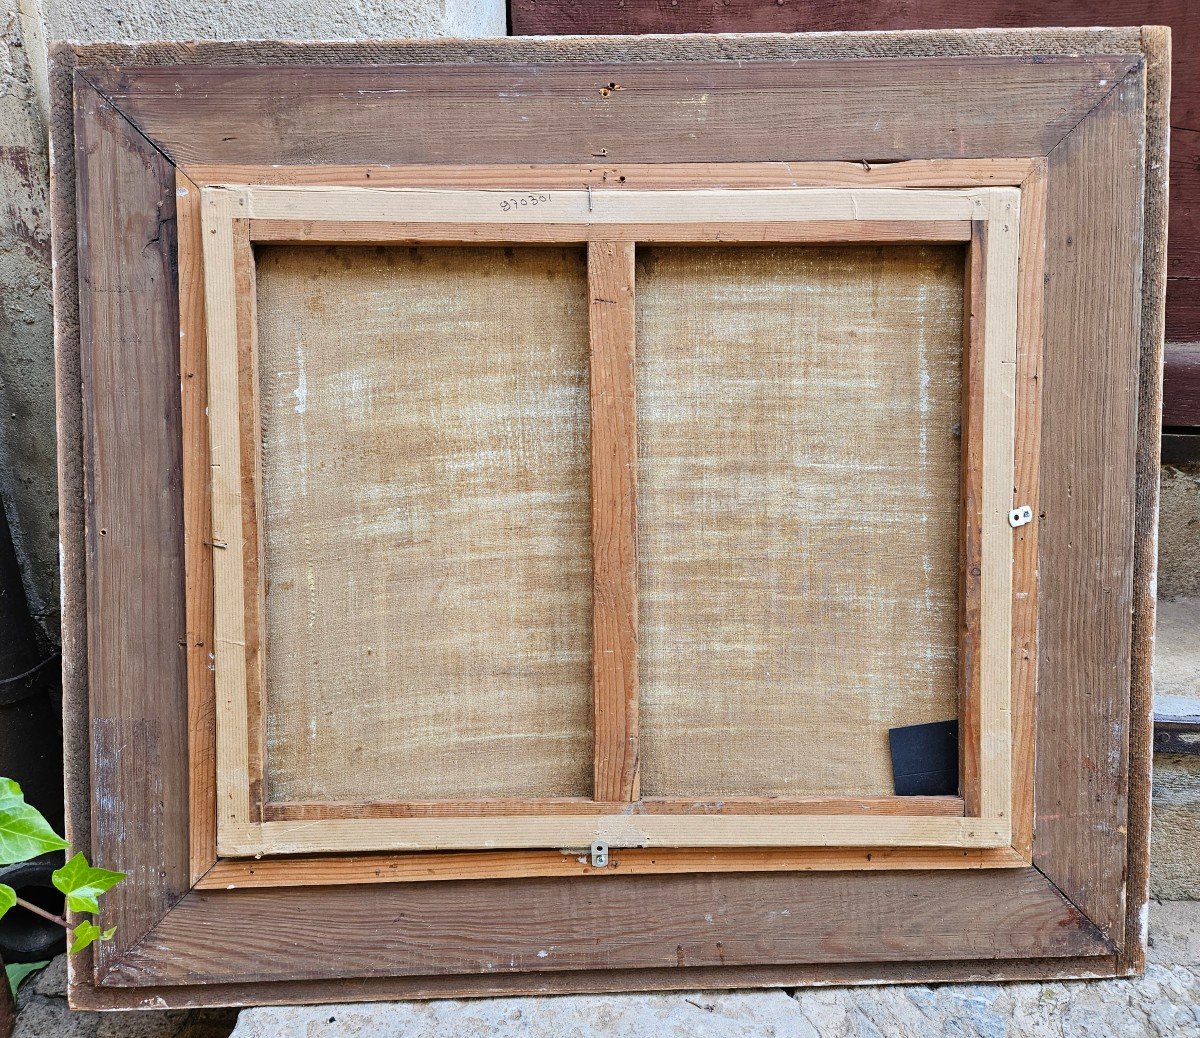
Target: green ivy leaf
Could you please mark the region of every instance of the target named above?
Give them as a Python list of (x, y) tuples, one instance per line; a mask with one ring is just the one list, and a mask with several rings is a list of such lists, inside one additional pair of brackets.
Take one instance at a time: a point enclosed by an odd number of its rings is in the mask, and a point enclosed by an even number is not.
[(111, 939), (117, 930), (115, 926), (103, 931), (91, 921), (85, 919), (72, 932), (72, 939), (69, 949), (69, 953), (75, 953), (87, 947), (97, 940), (104, 941)]
[(2, 918), (8, 910), (15, 906), (17, 899), (16, 892), (12, 887), (5, 884), (0, 884), (0, 918)]
[(84, 920), (71, 932), (72, 939), (69, 949), (69, 953), (75, 953), (89, 946), (102, 935), (99, 927), (89, 920)]
[(42, 969), (49, 964), (49, 960), (31, 963), (10, 964), (6, 965), (6, 973), (11, 992), (15, 999), (20, 987), (29, 976)]
[(67, 863), (52, 874), (52, 882), (59, 891), (66, 895), (68, 905), (72, 911), (97, 913), (99, 909), (97, 898), (125, 878), (125, 873), (96, 868), (90, 865), (83, 853), (76, 853)]
[(21, 789), (15, 781), (7, 778), (0, 778), (0, 866), (31, 859), (47, 852), (67, 848), (67, 842), (57, 835), (38, 810), (25, 802)]
[(70, 953), (78, 952), (93, 943), (100, 935), (100, 930), (95, 924), (88, 920), (84, 920), (71, 932), (72, 939), (69, 949)]

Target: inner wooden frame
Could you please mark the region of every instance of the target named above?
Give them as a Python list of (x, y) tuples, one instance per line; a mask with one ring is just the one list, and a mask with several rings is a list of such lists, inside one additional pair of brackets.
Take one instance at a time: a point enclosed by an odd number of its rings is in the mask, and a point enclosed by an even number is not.
[[(1013, 503), (1021, 192), (1011, 187), (914, 189), (829, 187), (708, 189), (412, 188), (223, 184), (216, 170), (216, 185), (203, 188), (203, 245), (207, 312), (215, 603), (217, 851), (228, 856), (340, 851), (582, 847), (599, 838), (615, 847), (1008, 848), (1014, 844), (1014, 821), (1031, 813), (1013, 799), (1014, 746), (1028, 746), (1028, 733), (1013, 729), (1011, 663), (1014, 604), (1031, 597), (1032, 570), (1013, 571), (1013, 533), (1006, 518)], [(595, 796), (587, 798), (409, 803), (263, 803), (262, 594), (253, 242), (587, 244), (589, 253), (594, 593)], [(966, 242), (960, 658), (961, 796), (939, 798), (725, 798), (721, 806), (681, 799), (638, 799), (633, 338), (635, 243), (888, 242)], [(794, 850), (760, 853), (761, 867), (798, 867)], [(958, 854), (939, 867), (979, 867), (978, 857)], [(513, 874), (507, 862), (468, 870), (481, 875)], [(424, 854), (415, 879), (442, 874)], [(999, 855), (992, 864), (1025, 865), (1027, 855)], [(979, 183), (976, 173), (964, 168), (961, 183)]]

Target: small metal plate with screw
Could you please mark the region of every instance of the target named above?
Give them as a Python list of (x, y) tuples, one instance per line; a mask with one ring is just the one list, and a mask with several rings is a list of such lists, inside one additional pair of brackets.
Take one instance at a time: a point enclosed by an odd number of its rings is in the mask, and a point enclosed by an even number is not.
[(609, 848), (606, 842), (600, 841), (596, 841), (591, 844), (590, 849), (590, 862), (592, 867), (597, 868), (604, 868), (608, 866), (609, 862)]
[(1011, 510), (1009, 514), (1009, 520), (1010, 526), (1014, 529), (1031, 523), (1033, 519), (1033, 511), (1031, 506), (1026, 505)]

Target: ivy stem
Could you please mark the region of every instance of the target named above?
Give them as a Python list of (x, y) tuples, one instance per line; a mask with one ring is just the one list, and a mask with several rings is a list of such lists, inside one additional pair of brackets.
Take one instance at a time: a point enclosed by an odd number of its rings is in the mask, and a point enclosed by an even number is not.
[(47, 920), (56, 924), (69, 931), (71, 929), (68, 923), (61, 917), (45, 910), (17, 896), (16, 904), (42, 917)]

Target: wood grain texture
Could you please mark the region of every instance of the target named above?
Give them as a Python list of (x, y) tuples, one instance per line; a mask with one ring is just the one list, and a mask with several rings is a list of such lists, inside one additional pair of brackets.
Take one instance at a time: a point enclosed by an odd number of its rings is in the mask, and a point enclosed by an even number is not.
[(962, 272), (961, 249), (929, 246), (638, 250), (639, 558), (643, 792), (651, 795), (804, 794), (872, 795), (892, 790), (887, 728), (955, 717)]
[(952, 0), (889, 0), (865, 5), (861, 0), (791, 0), (783, 5), (775, 0), (705, 0), (681, 5), (619, 0), (514, 0), (511, 6), (511, 31), (518, 35), (601, 33), (822, 32), (851, 30), (958, 29), (1039, 26), (1050, 20), (1062, 26), (1131, 25), (1144, 24), (1169, 27), (1177, 57), (1170, 134), (1171, 172), (1169, 275), (1168, 340), (1200, 341), (1200, 307), (1185, 306), (1185, 296), (1200, 294), (1200, 130), (1200, 20), (1189, 0), (1067, 0), (1054, 5), (1052, 19), (1039, 4), (992, 0), (965, 6)]
[(614, 993), (759, 989), (859, 985), (985, 983), (1126, 977), (1132, 975), (1126, 966), (1097, 943), (1092, 954), (1047, 958), (947, 960), (916, 962), (841, 963), (743, 967), (732, 966), (580, 971), (567, 973), (483, 974), (472, 976), (338, 978), (331, 980), (248, 982), (227, 981), (194, 985), (76, 988), (71, 1007), (78, 1009), (120, 1009), (150, 1001), (157, 1007), (195, 1008), (221, 1005), (280, 1005), (469, 997), (544, 996), (571, 993)]
[(858, 162), (667, 162), (575, 165), (550, 163), (394, 166), (366, 165), (339, 165), (303, 166), (188, 163), (182, 166), (189, 178), (200, 185), (247, 184), (402, 187), (470, 187), (549, 188), (624, 187), (630, 189), (691, 186), (718, 188), (871, 187), (913, 188), (1019, 186), (1029, 174), (1036, 160), (1029, 158), (917, 159), (877, 164)]
[(1021, 228), (1018, 276), (1014, 503), (1031, 505), (1036, 521), (1013, 531), (1011, 706), (1012, 739), (1013, 849), (1031, 861), (1034, 826), (1034, 773), (1038, 660), (1038, 567), (1037, 540), (1040, 517), (1041, 396), (1044, 319), (1046, 227), (1046, 163), (1040, 160), (1021, 185)]
[[(1079, 946), (1083, 957), (979, 960), (948, 959), (941, 963), (861, 963), (879, 947), (879, 940), (850, 934), (846, 941), (859, 944), (858, 963), (850, 965), (792, 965), (773, 967), (717, 967), (700, 969), (606, 970), (565, 974), (422, 978), (274, 982), (261, 985), (241, 981), (243, 965), (253, 960), (253, 949), (244, 959), (235, 946), (226, 948), (223, 973), (213, 972), (213, 985), (146, 986), (136, 990), (90, 987), (85, 974), (75, 973), (72, 995), (77, 1005), (129, 1007), (150, 999), (161, 1005), (215, 1003), (444, 996), (470, 990), (473, 994), (678, 987), (788, 985), (855, 981), (984, 979), (1113, 974), (1128, 967), (1119, 965), (1098, 934)], [(102, 45), (77, 51), (69, 46), (58, 46), (55, 56), (54, 130), (59, 164), (56, 192), (57, 229), (69, 238), (55, 243), (58, 268), (56, 291), (62, 298), (63, 339), (60, 345), (60, 421), (65, 429), (78, 428), (78, 382), (72, 384), (75, 343), (71, 322), (71, 292), (61, 292), (64, 277), (70, 286), (75, 268), (71, 189), (71, 164), (70, 91), (70, 68), (79, 61), (101, 64), (171, 64), (213, 62), (221, 65), (274, 62), (294, 65), (304, 61), (391, 63), (401, 60), (444, 60), (447, 55), (487, 61), (501, 52), (531, 60), (544, 44), (502, 42), (495, 44), (459, 43), (392, 45), (371, 44), (306, 46), (294, 44), (157, 44), (142, 46)], [(569, 60), (587, 52), (607, 64), (628, 56), (722, 54), (731, 59), (795, 53), (848, 56), (868, 48), (876, 53), (913, 55), (1018, 52), (1025, 55), (1069, 52), (1123, 54), (1129, 68), (1137, 64), (1138, 30), (1080, 32), (1000, 33), (983, 36), (925, 34), (842, 37), (774, 41), (684, 40), (668, 45), (658, 41), (564, 41), (549, 48), (555, 60)], [(83, 599), (81, 580), (82, 511), (70, 503), (83, 495), (77, 472), (68, 456), (63, 465), (66, 630), (76, 651), (83, 645), (79, 607)], [(166, 135), (178, 140), (194, 134), (199, 123), (207, 126), (202, 137), (213, 147), (209, 161), (222, 161), (222, 132), (229, 122), (229, 108), (209, 107), (203, 96), (182, 94), (172, 107), (164, 92), (159, 99), (160, 129), (174, 123)], [(164, 854), (152, 850), (142, 859), (145, 844), (135, 839), (140, 830), (134, 827), (127, 859), (157, 863), (145, 872), (150, 896), (172, 900), (174, 895), (155, 888), (163, 860), (170, 869), (186, 869), (186, 858), (178, 841), (168, 844)], [(1011, 139), (1025, 141), (1018, 154), (1036, 155), (1040, 131), (1030, 128), (1042, 120), (1045, 110), (1037, 104), (1009, 108)], [(962, 121), (955, 93), (940, 82), (934, 89), (940, 101), (932, 105), (916, 104), (951, 139)], [(211, 903), (213, 915), (243, 925), (260, 935), (269, 933), (278, 917), (271, 906), (256, 914)], [(671, 124), (669, 112), (662, 111), (636, 129), (648, 154), (650, 137), (665, 141), (685, 124)], [(142, 755), (137, 780), (158, 782), (179, 764), (167, 745), (164, 758)], [(182, 695), (162, 682), (131, 682), (130, 689), (153, 689), (158, 701), (153, 710), (182, 709)], [(381, 165), (405, 161), (405, 141), (387, 138), (367, 160)], [(77, 810), (88, 791), (78, 783), (85, 770), (77, 766), (71, 771), (75, 782), (73, 820), (75, 836), (87, 840), (87, 819)], [(181, 977), (188, 965), (160, 944), (145, 940), (139, 948), (141, 958), (172, 960)], [(304, 130), (296, 130), (295, 147), (302, 163), (326, 147), (322, 130), (315, 130), (307, 145), (301, 141)], [(339, 935), (332, 934), (313, 951), (324, 962), (338, 961), (342, 951)], [(81, 250), (109, 248), (119, 237), (119, 228), (81, 240)], [(1047, 804), (1039, 813), (1039, 831), (1043, 836), (1061, 822)], [(1069, 124), (1091, 108), (1097, 94), (1080, 93)], [(1070, 788), (1087, 780), (1084, 771), (1059, 770), (1058, 778)], [(992, 892), (997, 904), (1011, 904), (1013, 889), (998, 881)], [(804, 153), (807, 130), (802, 126), (790, 138), (789, 151)], [(859, 157), (858, 140), (847, 138), (839, 157), (850, 162)], [(987, 132), (968, 131), (965, 151), (980, 147)], [(1060, 841), (1056, 848), (1046, 845), (1045, 863), (1057, 853), (1070, 854), (1070, 840)], [(958, 898), (957, 883), (943, 876), (942, 899)], [(1091, 378), (1110, 379), (1114, 373), (1104, 364), (1092, 364)], [(1085, 584), (1066, 582), (1057, 600), (1058, 605)], [(79, 746), (86, 723), (72, 725), (71, 744)], [(746, 134), (778, 133), (777, 127), (745, 126)], [(79, 703), (78, 667), (67, 672), (75, 676), (71, 702)], [(183, 714), (170, 714), (174, 732), (184, 731)], [(986, 925), (997, 918), (989, 906), (976, 917)], [(1086, 295), (1081, 286), (1083, 312), (1099, 297)], [(1111, 842), (1094, 848), (1102, 854), (1111, 854)], [(136, 256), (146, 241), (138, 240), (129, 253)], [(1076, 609), (1077, 615), (1089, 615), (1087, 604)], [(1033, 65), (1025, 57), (1008, 65)], [(171, 809), (170, 818), (183, 818), (182, 811)], [(803, 69), (797, 69), (795, 83), (802, 82)], [(1029, 74), (1036, 77), (1045, 74), (1035, 67)], [(175, 350), (173, 342), (160, 356)], [(264, 79), (264, 93), (273, 89)], [(246, 143), (230, 142), (238, 150)], [(169, 400), (161, 414), (169, 414)], [(630, 100), (623, 91), (618, 100)], [(531, 151), (524, 159), (538, 158)], [(656, 157), (670, 159), (665, 151)]]
[[(912, 220), (908, 221), (823, 219), (804, 222), (760, 221), (672, 223), (629, 223), (604, 229), (606, 238), (631, 242), (723, 242), (727, 243), (808, 242), (966, 241), (970, 236), (970, 221)], [(426, 224), (361, 221), (355, 222), (271, 219), (250, 221), (255, 242), (355, 243), (364, 244), (506, 244), (516, 242), (584, 243), (594, 236), (594, 226), (584, 223), (494, 224), (432, 223)]]
[(1145, 120), (1143, 76), (1125, 78), (1048, 160), (1046, 333), (1043, 359), (1039, 553), (1039, 679), (1035, 864), (1117, 944), (1124, 934), (1131, 631), (1138, 373), (1142, 364), (1157, 366), (1152, 355), (1142, 360), (1141, 315)]
[[(503, 189), (341, 187), (253, 185), (227, 187), (251, 219), (274, 221), (328, 221), (358, 223), (529, 225), (556, 224), (605, 226), (612, 224), (706, 224), (812, 221), (837, 225), (858, 220), (879, 224), (906, 221), (933, 225), (934, 240), (967, 240), (970, 228), (963, 224), (979, 216), (988, 196), (977, 189), (822, 188), (757, 189), (664, 188), (648, 191), (615, 187), (526, 191)], [(694, 226), (689, 241), (699, 234)]]
[[(342, 221), (349, 210), (353, 215), (370, 217), (398, 206), (411, 218), (438, 219), (443, 211), (452, 216), (463, 205), (489, 210), (497, 203), (511, 208), (510, 192), (482, 193), (435, 191), (405, 193), (401, 192), (272, 189), (225, 192), (250, 211), (281, 211), (289, 205), (326, 214), (331, 231), (343, 233), (355, 224)], [(826, 213), (840, 207), (857, 214), (915, 218), (896, 227), (914, 227), (918, 236), (925, 232), (921, 218), (930, 214), (976, 211), (985, 214), (993, 201), (991, 193), (976, 192), (868, 191), (834, 194), (826, 190), (790, 192), (782, 196), (797, 216)], [(267, 820), (276, 821), (364, 818), (446, 817), (461, 814), (478, 817), (520, 813), (518, 802), (493, 801), (477, 803), (447, 800), (439, 804), (401, 803), (284, 804), (267, 809)], [(659, 192), (653, 194), (654, 215), (666, 214), (681, 217), (708, 206), (714, 216), (726, 217), (730, 212), (751, 212), (760, 196), (766, 201), (767, 193)], [(243, 410), (243, 499), (254, 500), (256, 481), (245, 477), (257, 464), (257, 436), (249, 436), (244, 429), (258, 430), (260, 422), (255, 416), (245, 420), (246, 412), (255, 412), (256, 406)], [(614, 215), (642, 213), (648, 196), (633, 192), (587, 194), (589, 207), (594, 197), (600, 204), (601, 217), (612, 207)], [(756, 805), (746, 800), (736, 809), (738, 814), (763, 808), (769, 813), (807, 813), (818, 809), (834, 814), (837, 805), (817, 809), (811, 804), (774, 801)], [(257, 597), (252, 572), (256, 564), (257, 527), (251, 507), (249, 524), (244, 531), (246, 544), (247, 600)], [(553, 214), (539, 212), (553, 204), (570, 206), (570, 193), (536, 196), (539, 220)], [(524, 801), (526, 808), (534, 814), (555, 813), (563, 801)], [(673, 811), (701, 810), (706, 813), (723, 813), (722, 805), (678, 804), (664, 808)], [(252, 283), (245, 272), (238, 300), (253, 299)], [(582, 801), (571, 805), (577, 814), (596, 813), (598, 805)], [(248, 622), (246, 640), (247, 660), (254, 657), (250, 634), (256, 625)], [(241, 397), (251, 402), (255, 397), (254, 384), (240, 386)], [(712, 235), (712, 228), (701, 224), (688, 227), (695, 235)], [(855, 238), (856, 224), (837, 224), (834, 228)], [(842, 804), (842, 812), (856, 812), (867, 804), (849, 802)], [(235, 238), (244, 233), (246, 220), (234, 220)], [(521, 235), (522, 225), (504, 228), (505, 233)], [(358, 841), (355, 846), (374, 846), (369, 836)], [(662, 803), (643, 808), (651, 813), (664, 809)], [(238, 337), (253, 348), (253, 334)], [(781, 204), (773, 197), (768, 208), (776, 212)], [(920, 814), (918, 805), (912, 802), (907, 814)], [(249, 365), (243, 360), (240, 366), (244, 381)], [(1028, 171), (1028, 163), (1018, 163), (1014, 168)], [(604, 768), (606, 754), (597, 755)], [(252, 710), (257, 697), (249, 696)], [(250, 802), (255, 800), (253, 783)], [(249, 726), (253, 733), (257, 726), (251, 722)], [(973, 175), (968, 166), (967, 180)], [(671, 207), (680, 209), (673, 215)]]
[(576, 876), (611, 878), (632, 875), (729, 872), (805, 872), (891, 870), (895, 871), (1012, 868), (1028, 867), (1028, 860), (1008, 849), (886, 848), (750, 848), (715, 850), (658, 848), (612, 850), (609, 867), (594, 869), (587, 853), (567, 854), (558, 851), (476, 852), (320, 856), (253, 860), (221, 859), (197, 882), (197, 889), (212, 890), (339, 885)]
[[(794, 0), (782, 6), (771, 0), (702, 0), (679, 6), (626, 0), (512, 0), (511, 31), (516, 35), (552, 35), (654, 33), (749, 33), (848, 32), (868, 30), (948, 29), (1035, 27), (1045, 24), (1045, 12), (1014, 0), (986, 0), (966, 10), (947, 0), (882, 0), (876, 3), (848, 0), (821, 3), (816, 0)], [(1056, 26), (1127, 25), (1145, 23), (1177, 24), (1191, 30), (1186, 3), (1176, 0), (1141, 2), (1122, 0), (1064, 0), (1055, 7)]]
[(639, 798), (638, 735), (639, 694), (638, 689), (636, 505), (637, 439), (635, 397), (635, 250), (633, 242), (591, 241), (588, 246), (588, 291), (590, 339), (591, 473), (593, 588), (594, 779), (592, 797), (601, 801), (635, 801)]
[[(367, 900), (351, 886), (192, 892), (107, 981), (110, 985), (217, 981), (228, 976), (227, 948), (247, 952), (242, 981), (347, 976), (429, 976), (444, 973), (554, 972), (631, 966), (679, 968), (805, 962), (818, 952), (825, 963), (859, 961), (867, 943), (876, 961), (963, 958), (993, 959), (1026, 954), (1096, 953), (1106, 949), (1091, 926), (1032, 869), (967, 870), (954, 874), (960, 897), (947, 899), (944, 872), (894, 872), (663, 876), (631, 876), (617, 882), (592, 878), (371, 885)], [(309, 920), (287, 943), (276, 940), (257, 923), (266, 911)], [(404, 919), (403, 929), (379, 927), (379, 919)], [(336, 936), (341, 954), (327, 956), (328, 937)], [(871, 904), (871, 912), (848, 913), (850, 904)], [(173, 950), (168, 960), (155, 953), (160, 946)]]
[(263, 509), (260, 442), (262, 426), (258, 380), (257, 293), (254, 258), (248, 219), (240, 218), (233, 221), (234, 250), (233, 271), (236, 297), (238, 398), (239, 404), (238, 449), (240, 454), (241, 502), (241, 540), (244, 581), (244, 639), (247, 709), (247, 764), (251, 819), (261, 819), (265, 791), (265, 756), (264, 663), (266, 656), (264, 610), (266, 583), (262, 530)]
[(270, 800), (408, 799), (587, 795), (591, 788), (591, 520), (588, 471), (586, 274), (581, 251), (566, 249), (386, 249), (271, 246), (260, 253), (258, 265), (266, 563), (268, 781)]
[(215, 676), (213, 641), (213, 562), (210, 463), (207, 408), (208, 398), (207, 352), (204, 303), (201, 210), (201, 191), (195, 183), (177, 171), (176, 180), (180, 325), (180, 374), (182, 438), (187, 447), (182, 454), (188, 705), (187, 728), (190, 820), (188, 840), (192, 883), (196, 882), (214, 863), (216, 842), (215, 731)]
[(787, 813), (760, 814), (632, 813), (624, 806), (618, 812), (587, 814), (548, 814), (341, 818), (220, 825), (218, 847), (222, 856), (243, 857), (272, 854), (353, 853), (382, 851), (577, 848), (601, 841), (613, 847), (774, 847), (779, 846), (868, 847), (874, 846), (980, 848), (1008, 847), (1011, 835), (1007, 819), (887, 814), (868, 815)]
[(989, 215), (986, 245), (983, 376), (983, 454), (980, 619), (981, 634), (979, 703), (980, 767), (979, 810), (983, 818), (1011, 818), (1011, 671), (1013, 535), (1008, 516), (1013, 506), (1015, 451), (1014, 415), (1019, 253), (1019, 193), (1011, 189), (998, 189), (989, 195)]
[(963, 335), (961, 437), (961, 500), (959, 522), (960, 533), (958, 567), (959, 619), (958, 644), (959, 791), (971, 816), (980, 814), (981, 748), (980, 692), (982, 681), (981, 651), (981, 629), (983, 490), (984, 329), (987, 304), (986, 275), (988, 221), (976, 221), (966, 257), (963, 287)]
[(1167, 354), (1164, 373), (1162, 424), (1167, 426), (1188, 427), (1200, 426), (1200, 342), (1175, 345)]
[[(90, 420), (83, 411), (82, 344), (80, 330), (81, 286), (79, 280), (78, 210), (79, 174), (75, 159), (77, 110), (73, 59), (59, 59), (49, 70), (53, 101), (49, 128), (56, 145), (51, 165), (49, 198), (53, 226), (60, 230), (51, 236), (55, 353), (55, 407), (60, 545), (60, 580), (62, 672), (64, 791), (66, 795), (64, 836), (74, 845), (87, 848), (93, 844), (89, 683), (86, 531), (88, 506), (85, 494), (84, 428)], [(87, 988), (95, 980), (93, 946), (80, 951), (68, 965), (68, 984)], [(80, 90), (79, 107), (88, 109), (88, 97)]]
[(1132, 973), (1145, 969), (1149, 937), (1151, 780), (1154, 735), (1153, 668), (1156, 613), (1161, 442), (1157, 434), (1162, 421), (1164, 379), (1162, 375), (1168, 220), (1168, 153), (1171, 86), (1171, 43), (1169, 31), (1154, 26), (1143, 29), (1146, 64), (1145, 190), (1143, 196), (1143, 233), (1135, 490), (1130, 715), (1124, 938), (1118, 967)]
[(127, 1008), (130, 1002), (153, 1000), (156, 1006), (191, 1008), (220, 1005), (284, 1005), (468, 997), (547, 996), (570, 992), (598, 994), (667, 991), (691, 991), (905, 984), (989, 983), (1131, 976), (1129, 970), (1110, 953), (1070, 957), (873, 963), (864, 969), (863, 964), (808, 964), (777, 966), (604, 970), (534, 974), (486, 974), (464, 977), (380, 977), (250, 983), (227, 982), (213, 984), (76, 989), (72, 1008), (101, 1010)]
[[(561, 162), (649, 162), (663, 159), (661, 140), (645, 131), (646, 119), (678, 125), (702, 122), (705, 132), (671, 139), (671, 161), (846, 160), (846, 141), (853, 141), (855, 158), (871, 162), (923, 158), (1032, 156), (1047, 153), (1131, 66), (1129, 57), (1044, 57), (1036, 61), (997, 57), (879, 57), (869, 62), (828, 60), (770, 61), (771, 41), (759, 41), (753, 60), (733, 67), (716, 62), (662, 63), (642, 60), (621, 65), (618, 77), (612, 64), (478, 64), (371, 68), (169, 68), (89, 69), (86, 74), (178, 163), (376, 163), (384, 153), (405, 164), (452, 163)], [(210, 117), (182, 129), (175, 119), (180, 97), (203, 98)], [(990, 107), (998, 95), (1026, 114), (1018, 121), (992, 119)], [(955, 133), (946, 134), (925, 106), (955, 113)], [(289, 132), (289, 126), (326, 127), (320, 137)], [(402, 91), (406, 104), (388, 103)], [(607, 88), (617, 77), (621, 90)]]
[(960, 798), (951, 796), (882, 797), (870, 798), (798, 798), (724, 797), (718, 800), (643, 798), (631, 805), (627, 800), (605, 802), (582, 798), (439, 800), (416, 802), (273, 803), (265, 806), (264, 818), (273, 821), (303, 821), (324, 818), (409, 818), (453, 816), (458, 815), (479, 817), (533, 814), (587, 814), (624, 812), (631, 815), (655, 814), (740, 815), (752, 814), (845, 815), (864, 817), (884, 815), (963, 817), (965, 805)]
[[(91, 850), (96, 859), (131, 876), (105, 899), (101, 925), (118, 927), (115, 940), (100, 945), (94, 959), (101, 975), (189, 888), (186, 643), (179, 359), (179, 308), (175, 267), (175, 170), (126, 120), (85, 84), (79, 84), (75, 137), (80, 240), (103, 246), (84, 249), (79, 258), (79, 309), (84, 412), (83, 444), (87, 566), (91, 773), (96, 792), (93, 804)], [(131, 699), (131, 689), (154, 693)]]
[[(1200, 341), (1200, 278), (1180, 278), (1170, 279), (1167, 284), (1167, 321), (1165, 329), (1166, 336), (1172, 343), (1180, 341)], [(1167, 350), (1168, 363), (1173, 351), (1173, 347)]]
[[(216, 766), (218, 850), (227, 827), (245, 825), (252, 820), (252, 782), (257, 777), (251, 761), (251, 728), (259, 713), (258, 676), (250, 674), (257, 660), (255, 649), (259, 582), (252, 576), (257, 568), (257, 523), (250, 519), (251, 544), (246, 544), (246, 516), (255, 514), (254, 453), (245, 451), (245, 410), (253, 411), (252, 389), (243, 385), (241, 352), (248, 336), (238, 289), (246, 287), (244, 265), (237, 262), (238, 236), (235, 226), (245, 202), (222, 189), (202, 190), (202, 228), (208, 375), (208, 409), (210, 453), (214, 592), (213, 645), (216, 692)], [(248, 248), (243, 219), (242, 249)]]

